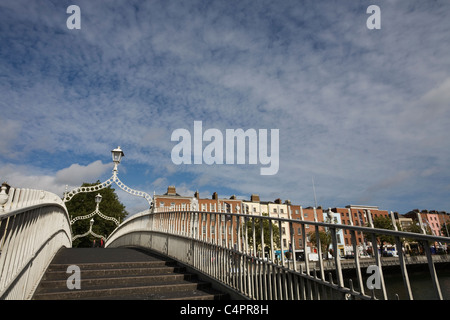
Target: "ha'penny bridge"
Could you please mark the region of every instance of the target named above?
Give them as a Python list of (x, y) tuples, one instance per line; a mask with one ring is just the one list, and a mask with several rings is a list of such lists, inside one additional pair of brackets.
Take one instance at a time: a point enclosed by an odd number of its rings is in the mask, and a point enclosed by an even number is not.
[[(390, 268), (398, 268), (403, 282), (403, 292), (401, 296), (413, 300), (415, 296), (409, 272), (414, 265), (421, 264), (429, 274), (429, 280), (435, 299), (444, 300), (437, 266), (450, 262), (447, 254), (437, 255), (432, 253), (429, 245), (434, 243), (449, 244), (450, 238), (369, 227), (251, 215), (241, 208), (232, 212), (207, 212), (198, 210), (197, 206), (165, 209), (153, 207), (153, 197), (146, 193), (129, 188), (119, 180), (117, 167), (124, 153), (118, 148), (112, 151), (114, 164), (113, 177), (96, 186), (79, 188), (65, 192), (63, 198), (47, 191), (15, 188), (3, 186), (0, 195), (0, 299), (30, 300), (55, 299), (231, 299), (260, 300), (395, 299), (400, 296), (388, 296), (386, 274)], [(65, 203), (78, 193), (99, 191), (114, 183), (125, 191), (148, 201), (149, 209), (133, 215), (121, 223), (102, 213), (99, 208), (100, 198), (96, 198), (96, 210), (88, 215), (71, 220)], [(284, 253), (283, 242), (274, 237), (273, 225), (280, 226), (289, 225), (290, 230), (301, 229), (304, 235), (307, 228), (316, 232), (317, 261), (275, 259), (277, 249)], [(360, 257), (356, 240), (356, 232), (362, 232), (375, 245), (380, 234), (393, 236), (399, 257), (383, 258), (376, 249), (370, 258)], [(346, 230), (351, 234), (354, 256), (351, 262), (340, 258), (337, 243), (337, 230)], [(118, 227), (109, 235), (98, 235), (92, 232), (93, 215), (113, 221)], [(105, 242), (105, 248), (72, 248), (72, 240), (88, 234), (100, 238)], [(326, 228), (332, 234), (331, 258), (323, 259), (318, 228)], [(420, 243), (425, 251), (423, 256), (412, 258), (404, 254), (403, 239)], [(78, 220), (91, 218), (91, 228), (85, 234), (73, 235), (71, 225)], [(268, 231), (262, 228), (264, 218), (270, 221)], [(295, 242), (292, 237), (290, 250), (295, 251)], [(303, 249), (307, 240), (303, 236)], [(260, 242), (258, 248), (252, 245)]]

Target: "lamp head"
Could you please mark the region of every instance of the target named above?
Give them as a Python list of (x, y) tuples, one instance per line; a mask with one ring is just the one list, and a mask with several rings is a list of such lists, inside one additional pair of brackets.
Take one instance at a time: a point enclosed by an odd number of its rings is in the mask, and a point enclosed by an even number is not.
[(101, 201), (102, 199), (102, 196), (99, 194), (98, 193), (95, 197), (95, 201), (98, 205)]
[(124, 158), (124, 154), (120, 147), (120, 146), (115, 149), (111, 151), (112, 155), (113, 162), (116, 164), (119, 164), (122, 158), (123, 156)]

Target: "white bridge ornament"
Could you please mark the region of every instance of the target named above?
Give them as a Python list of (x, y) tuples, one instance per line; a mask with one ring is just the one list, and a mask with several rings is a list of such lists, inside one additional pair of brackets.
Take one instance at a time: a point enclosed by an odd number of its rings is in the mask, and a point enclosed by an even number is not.
[(92, 228), (94, 221), (92, 218), (90, 221), (90, 226), (89, 231), (83, 234), (74, 236), (72, 239), (72, 241), (77, 240), (75, 239), (80, 238), (88, 235), (91, 234), (95, 237), (103, 239), (103, 241), (106, 241), (106, 237), (97, 234), (92, 231)]
[[(69, 192), (65, 191), (63, 201), (66, 202), (70, 201), (77, 193), (88, 193), (98, 191), (107, 187), (114, 183), (126, 192), (136, 196), (144, 197), (149, 204), (150, 208), (152, 208), (152, 197), (148, 194), (142, 191), (135, 190), (125, 185), (117, 176), (118, 172), (117, 168), (124, 154), (119, 145), (119, 147), (111, 151), (114, 164), (113, 175), (109, 179), (104, 182), (94, 186), (78, 187)], [(106, 242), (106, 237), (97, 234), (92, 231), (92, 227), (94, 223), (93, 217), (97, 214), (102, 218), (106, 220), (113, 221), (117, 226), (121, 225), (119, 221), (113, 217), (106, 216), (100, 212), (99, 205), (102, 199), (102, 195), (98, 194), (95, 197), (96, 209), (88, 215), (76, 217), (70, 221), (71, 226), (77, 221), (91, 218), (89, 231), (83, 234), (74, 236), (72, 242), (78, 238), (86, 236), (90, 234), (98, 238), (102, 238)]]
[(146, 192), (135, 190), (127, 186), (122, 182), (120, 180), (117, 175), (118, 171), (117, 167), (121, 160), (124, 155), (123, 151), (121, 150), (119, 145), (119, 147), (111, 151), (114, 164), (113, 176), (104, 182), (94, 186), (78, 187), (68, 192), (65, 192), (63, 201), (66, 202), (71, 201), (72, 197), (79, 193), (85, 193), (94, 192), (106, 188), (114, 183), (124, 191), (133, 195), (145, 198), (149, 204), (150, 208), (152, 207), (152, 197), (148, 194)]
[(99, 209), (99, 205), (102, 196), (99, 193), (96, 197), (95, 202), (96, 200), (96, 209), (91, 213), (87, 215), (83, 216), (78, 216), (71, 220), (70, 223), (71, 225), (75, 223), (76, 221), (81, 220), (87, 219), (91, 218), (97, 214), (98, 215), (102, 218), (106, 220), (113, 221), (117, 227), (120, 223), (116, 218), (107, 216), (101, 213)]

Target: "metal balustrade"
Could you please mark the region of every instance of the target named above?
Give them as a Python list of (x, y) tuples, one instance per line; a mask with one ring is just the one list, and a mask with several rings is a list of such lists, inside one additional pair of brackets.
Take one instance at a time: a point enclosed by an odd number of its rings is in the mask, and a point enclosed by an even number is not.
[(71, 247), (71, 234), (69, 217), (65, 206), (61, 199), (55, 194), (40, 190), (10, 188), (8, 194), (2, 189), (2, 197), (3, 201), (0, 205), (0, 299), (31, 299), (33, 293), (48, 265), (58, 250), (62, 247)]
[[(167, 210), (156, 209), (154, 213), (149, 210), (139, 213), (124, 221), (107, 239), (106, 247), (136, 246), (150, 249), (173, 258), (193, 268), (215, 280), (246, 299), (302, 300), (323, 299), (375, 299), (374, 291), (367, 289), (361, 270), (365, 263), (358, 253), (359, 248), (356, 241), (356, 232), (363, 232), (372, 243), (377, 243), (377, 235), (383, 234), (394, 237), (398, 253), (396, 265), (400, 267), (408, 299), (414, 299), (408, 275), (407, 258), (401, 248), (403, 239), (408, 238), (422, 243), (426, 254), (423, 258), (427, 262), (437, 300), (442, 298), (440, 286), (430, 249), (429, 242), (450, 243), (450, 238), (414, 233), (368, 227), (289, 219), (234, 213), (194, 211), (187, 211), (171, 208)], [(318, 261), (312, 263), (306, 256), (303, 262), (283, 258), (275, 260), (275, 250), (284, 250), (281, 238), (277, 244), (274, 240), (274, 225), (289, 227), (291, 239), (292, 251), (295, 253), (294, 228), (300, 228), (305, 236), (307, 226), (314, 231), (317, 241)], [(356, 274), (356, 283), (346, 277), (344, 270), (345, 262), (340, 259), (336, 236), (339, 230), (347, 230), (351, 233), (354, 256), (353, 266)], [(392, 264), (392, 258), (386, 259), (381, 257), (378, 250), (374, 250), (372, 260), (379, 276), (382, 299), (388, 299), (382, 268)], [(321, 249), (319, 234), (321, 227), (330, 230), (332, 241), (332, 260), (323, 259)], [(259, 240), (262, 244), (259, 249), (250, 243), (257, 243), (257, 228), (262, 229), (264, 219), (269, 220), (269, 241), (266, 241), (262, 231)], [(303, 248), (307, 246), (307, 238), (302, 236)], [(445, 261), (450, 262), (446, 254)]]

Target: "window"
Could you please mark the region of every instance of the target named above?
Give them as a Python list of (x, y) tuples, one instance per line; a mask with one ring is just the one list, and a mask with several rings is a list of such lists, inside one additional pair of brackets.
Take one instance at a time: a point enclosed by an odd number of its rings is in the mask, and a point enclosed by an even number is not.
[(160, 207), (163, 208), (164, 206), (164, 202), (160, 202)]

